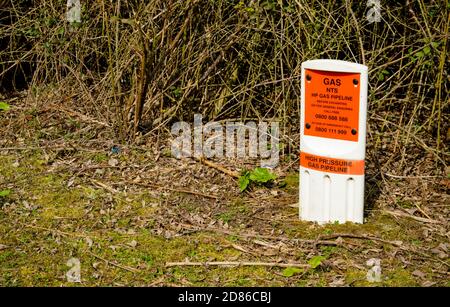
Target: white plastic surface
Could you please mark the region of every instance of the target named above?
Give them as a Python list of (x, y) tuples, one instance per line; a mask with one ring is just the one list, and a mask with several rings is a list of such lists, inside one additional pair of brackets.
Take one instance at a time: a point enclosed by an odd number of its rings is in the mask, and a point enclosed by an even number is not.
[[(325, 157), (352, 160), (365, 160), (366, 121), (367, 117), (367, 80), (368, 68), (363, 65), (349, 62), (334, 60), (313, 60), (302, 63), (301, 136), (300, 151), (310, 154)], [(305, 69), (337, 72), (360, 73), (360, 78), (358, 142), (305, 135)], [(299, 211), (300, 219), (322, 223), (335, 222), (344, 223), (348, 221), (359, 223), (363, 223), (364, 201), (364, 175), (346, 175), (323, 172), (300, 166), (300, 194)]]

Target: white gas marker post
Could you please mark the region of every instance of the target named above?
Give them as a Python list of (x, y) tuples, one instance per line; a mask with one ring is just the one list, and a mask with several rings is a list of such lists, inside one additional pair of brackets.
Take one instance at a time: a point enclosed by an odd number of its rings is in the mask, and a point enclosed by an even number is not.
[(363, 223), (364, 201), (364, 170), (367, 104), (367, 96), (368, 68), (363, 65), (344, 61), (332, 60), (313, 60), (304, 62), (302, 67), (300, 170), (300, 219), (322, 223), (338, 221), (340, 223), (350, 222)]

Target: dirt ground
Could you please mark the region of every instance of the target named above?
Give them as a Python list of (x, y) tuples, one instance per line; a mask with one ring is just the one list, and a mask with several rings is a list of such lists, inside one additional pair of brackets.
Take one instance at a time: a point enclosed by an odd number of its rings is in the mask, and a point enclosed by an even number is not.
[[(169, 140), (163, 135), (150, 135), (134, 146), (116, 144), (113, 140), (111, 126), (78, 113), (73, 108), (52, 104), (41, 105), (32, 99), (10, 100), (11, 110), (0, 115), (0, 188), (12, 191), (8, 196), (0, 198), (0, 286), (7, 286), (330, 286), (449, 286), (449, 196), (450, 180), (437, 155), (415, 135), (403, 148), (397, 141), (398, 130), (394, 128), (378, 129), (390, 119), (382, 114), (372, 114), (369, 121), (366, 187), (366, 216), (364, 224), (330, 224), (321, 226), (298, 220), (298, 151), (283, 155), (281, 164), (274, 171), (278, 178), (271, 187), (255, 187), (241, 194), (236, 179), (192, 159), (178, 160), (171, 157)], [(235, 172), (256, 166), (250, 162), (225, 160), (214, 162)], [(71, 270), (70, 258), (79, 259), (82, 282), (69, 282), (65, 274)], [(367, 276), (379, 259), (381, 275), (379, 281), (371, 281)]]

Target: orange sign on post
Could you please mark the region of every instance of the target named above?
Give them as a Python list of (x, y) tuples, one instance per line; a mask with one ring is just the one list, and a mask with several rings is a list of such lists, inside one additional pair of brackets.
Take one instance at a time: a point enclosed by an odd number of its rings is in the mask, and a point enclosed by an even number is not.
[(314, 155), (303, 152), (301, 152), (300, 161), (300, 165), (306, 168), (323, 172), (330, 173), (346, 175), (364, 175), (364, 160), (351, 160), (332, 158)]
[(302, 80), (300, 124), (300, 190), (299, 215), (301, 219), (322, 223), (335, 222), (344, 223), (349, 221), (358, 223), (362, 223), (364, 219), (364, 189), (365, 177), (364, 172), (368, 77), (368, 66), (344, 61), (324, 59), (302, 62)]
[(335, 72), (306, 69), (305, 96), (305, 135), (343, 140), (357, 142), (358, 138), (359, 115), (360, 73), (355, 73)]

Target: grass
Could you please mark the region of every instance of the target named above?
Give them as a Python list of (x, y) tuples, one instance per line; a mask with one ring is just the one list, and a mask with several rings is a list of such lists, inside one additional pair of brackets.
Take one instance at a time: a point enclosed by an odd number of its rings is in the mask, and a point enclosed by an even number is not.
[[(1, 233), (7, 234), (1, 238), (2, 245), (15, 246), (15, 251), (7, 250), (0, 251), (1, 269), (5, 273), (0, 281), (3, 286), (27, 286), (40, 284), (48, 286), (69, 285), (65, 280), (64, 274), (69, 269), (65, 264), (70, 257), (79, 258), (82, 264), (83, 285), (132, 283), (144, 285), (152, 284), (163, 274), (167, 283), (187, 282), (203, 285), (204, 269), (185, 269), (181, 268), (165, 269), (164, 264), (168, 261), (181, 261), (188, 256), (192, 261), (223, 260), (238, 254), (234, 249), (220, 248), (213, 241), (215, 237), (200, 235), (191, 237), (187, 240), (181, 238), (168, 240), (153, 234), (151, 229), (141, 229), (135, 232), (127, 230), (133, 215), (143, 219), (150, 219), (155, 212), (155, 208), (143, 206), (157, 201), (144, 193), (136, 195), (118, 195), (113, 198), (114, 206), (102, 212), (106, 197), (103, 191), (83, 185), (69, 188), (65, 188), (66, 174), (52, 175), (41, 174), (41, 155), (35, 154), (22, 160), (28, 167), (22, 170), (30, 179), (23, 190), (16, 189), (7, 204), (2, 204), (8, 213), (2, 216)], [(11, 164), (14, 158), (10, 156), (2, 156), (2, 161), (10, 161), (2, 164), (1, 174), (14, 178), (17, 174)], [(104, 262), (99, 257), (115, 263), (120, 263), (130, 267), (138, 267), (143, 270), (137, 275)], [(240, 270), (243, 277), (239, 277), (236, 283), (242, 285), (251, 285), (244, 278), (254, 271), (248, 268)], [(28, 209), (20, 207), (21, 199), (30, 199), (27, 203), (33, 207)], [(17, 218), (15, 226), (5, 222), (12, 217), (10, 209)], [(208, 274), (212, 277), (217, 274), (216, 270)], [(89, 210), (95, 214), (87, 213), (87, 208), (93, 208)], [(102, 223), (106, 228), (95, 226)], [(233, 273), (222, 277), (231, 278)], [(23, 210), (30, 210), (25, 215)], [(135, 240), (136, 246), (130, 245)], [(114, 218), (116, 223), (111, 224)], [(226, 282), (233, 284), (232, 280)]]
[[(82, 24), (71, 25), (64, 22), (65, 1), (28, 2), (20, 0), (0, 12), (0, 101), (10, 104), (9, 111), (0, 111), (0, 190), (9, 189), (12, 194), (0, 198), (0, 286), (76, 286), (66, 281), (67, 261), (74, 257), (81, 260), (82, 285), (153, 285), (320, 286), (333, 285), (392, 286), (448, 285), (448, 253), (438, 246), (447, 242), (448, 224), (448, 164), (449, 116), (448, 59), (449, 5), (444, 1), (395, 1), (382, 4), (382, 23), (369, 23), (365, 17), (368, 9), (364, 1), (245, 1), (211, 0), (173, 1), (170, 7), (166, 1), (97, 1), (83, 10)], [(366, 170), (366, 223), (320, 226), (299, 221), (293, 204), (298, 202), (298, 167), (301, 62), (315, 58), (341, 59), (369, 66), (368, 128)], [(171, 123), (178, 120), (191, 121), (194, 113), (200, 113), (205, 120), (279, 120), (282, 148), (278, 183), (269, 189), (260, 186), (240, 195), (235, 181), (222, 174), (190, 162), (172, 160), (167, 132)], [(165, 267), (168, 261), (293, 261), (305, 264), (315, 255), (327, 258), (318, 268), (285, 278), (282, 268), (253, 266), (225, 267)], [(316, 240), (339, 233), (372, 236), (387, 241), (403, 241), (401, 246), (375, 240), (353, 238), (334, 239), (335, 246), (319, 246), (294, 240)], [(381, 258), (383, 278), (379, 284), (366, 281), (367, 259)], [(172, 186), (219, 195), (217, 202), (163, 189)], [(161, 184), (161, 189), (146, 188), (133, 184), (133, 180)], [(230, 168), (239, 168), (235, 161), (218, 161)], [(111, 152), (112, 144), (121, 146), (118, 155)], [(400, 210), (405, 216), (392, 216), (391, 210)], [(113, 158), (119, 162), (113, 169), (108, 163)]]
[[(278, 257), (289, 257), (292, 261), (307, 263), (312, 256), (322, 256), (328, 261), (340, 263), (338, 268), (319, 267), (291, 277), (283, 277), (282, 268), (253, 266), (237, 267), (165, 267), (166, 262), (182, 262), (188, 260), (193, 262), (245, 260), (252, 256), (235, 247), (240, 246), (245, 250), (258, 253), (262, 259), (270, 260), (270, 256), (263, 256), (271, 249), (261, 249), (248, 240), (239, 236), (239, 231), (234, 235), (225, 236), (212, 232), (197, 232), (184, 234), (158, 234), (159, 224), (155, 222), (162, 213), (158, 198), (145, 190), (123, 191), (113, 194), (92, 186), (89, 181), (77, 180), (72, 186), (66, 187), (70, 172), (47, 173), (52, 169), (41, 153), (21, 155), (19, 167), (13, 165), (18, 157), (14, 155), (2, 155), (1, 176), (16, 182), (12, 194), (2, 201), (0, 215), (0, 243), (8, 247), (0, 250), (0, 285), (5, 286), (77, 286), (66, 280), (67, 262), (70, 258), (78, 258), (81, 263), (82, 285), (174, 285), (285, 286), (328, 286), (336, 276), (342, 276), (343, 283), (358, 286), (416, 286), (421, 284), (412, 273), (418, 267), (432, 280), (436, 278), (433, 267), (439, 266), (438, 262), (426, 264), (414, 263), (405, 268), (398, 258), (382, 259), (383, 279), (379, 284), (368, 283), (365, 278), (368, 268), (357, 264), (362, 251), (367, 251), (368, 256), (381, 248), (386, 255), (399, 250), (389, 244), (381, 244), (368, 240), (347, 247), (333, 246), (322, 246), (316, 251), (289, 246), (290, 251), (277, 251)], [(373, 216), (365, 225), (344, 224), (319, 227), (301, 221), (274, 224), (274, 229), (286, 234), (291, 239), (313, 239), (338, 233), (365, 234), (376, 236), (388, 240), (400, 240), (423, 249), (422, 243), (414, 222), (402, 221), (401, 225), (388, 215)], [(230, 202), (214, 217), (224, 223), (240, 223), (253, 214), (254, 208), (245, 196)], [(290, 214), (290, 209), (285, 208), (284, 214)], [(191, 212), (188, 208), (179, 207), (186, 212)], [(87, 161), (92, 159), (88, 156), (81, 158)], [(179, 199), (179, 194), (168, 197)], [(135, 154), (136, 161), (143, 158)], [(379, 252), (375, 252), (374, 257), (380, 257)], [(264, 223), (257, 227), (266, 228)]]

